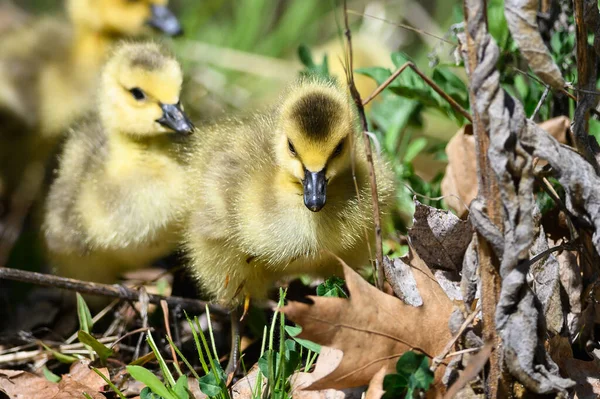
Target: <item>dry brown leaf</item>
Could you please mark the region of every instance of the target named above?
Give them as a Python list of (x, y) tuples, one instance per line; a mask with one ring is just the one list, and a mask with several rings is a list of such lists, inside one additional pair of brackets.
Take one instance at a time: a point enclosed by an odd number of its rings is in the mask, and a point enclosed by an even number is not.
[(365, 399), (379, 399), (383, 396), (385, 392), (383, 388), (383, 381), (385, 377), (389, 372), (386, 366), (384, 366), (374, 375), (369, 384)]
[(444, 396), (444, 399), (449, 399), (453, 398), (471, 381), (479, 374), (487, 362), (493, 349), (493, 343), (487, 343), (479, 352), (470, 359), (465, 369), (461, 372), (459, 377), (449, 389)]
[(575, 387), (576, 398), (583, 399), (590, 399), (600, 397), (600, 360), (596, 358), (591, 361), (585, 361), (573, 358), (573, 353), (568, 338), (559, 336), (554, 336), (548, 343), (550, 356), (557, 364), (562, 372), (577, 383)]
[[(428, 268), (420, 259), (413, 257), (411, 263), (424, 304), (417, 308), (405, 304), (397, 298), (384, 293), (369, 284), (358, 274), (350, 268), (344, 265), (344, 272), (350, 295), (350, 299), (309, 296), (313, 304), (290, 302), (283, 310), (288, 318), (302, 326), (303, 330), (300, 337), (323, 345), (341, 350), (344, 354), (339, 366), (332, 372), (310, 385), (307, 389), (341, 389), (366, 385), (383, 366), (393, 370), (399, 357), (408, 350), (422, 351), (431, 357), (438, 355), (451, 338), (447, 323), (453, 307), (451, 302), (440, 287)], [(436, 373), (436, 380), (440, 382), (445, 367), (440, 367)]]
[[(248, 399), (253, 398), (253, 393), (256, 389), (256, 385), (258, 381), (258, 377), (259, 369), (256, 363), (248, 372), (245, 376), (236, 382), (231, 388), (232, 397), (235, 399)], [(261, 374), (261, 382), (263, 386), (262, 392), (264, 392), (264, 388), (266, 385), (266, 379)]]
[(505, 15), (508, 27), (522, 55), (523, 55), (531, 69), (547, 84), (553, 88), (559, 90), (565, 86), (565, 81), (560, 70), (554, 61), (540, 34), (537, 23), (538, 15), (539, 0), (505, 0)]
[(292, 392), (292, 396), (296, 399), (360, 399), (364, 390), (360, 388), (356, 389), (338, 390), (334, 389), (314, 390), (304, 390), (316, 381), (329, 374), (336, 369), (342, 360), (343, 356), (343, 352), (337, 349), (323, 346), (316, 363), (313, 373), (296, 372), (291, 378)]
[[(4, 392), (11, 399), (81, 399), (83, 391), (95, 399), (106, 399), (100, 392), (106, 384), (103, 379), (88, 367), (88, 363), (82, 361), (74, 363), (71, 367), (69, 374), (63, 375), (60, 383), (53, 383), (44, 378), (28, 372), (9, 370), (0, 370), (0, 392)], [(104, 376), (109, 376), (107, 368), (99, 369)]]
[(465, 252), (472, 238), (473, 229), (469, 221), (461, 220), (451, 212), (434, 208), (423, 204), (415, 200), (415, 212), (413, 218), (414, 222), (408, 233), (411, 245), (422, 260), (431, 268), (455, 271), (460, 270)]
[[(448, 164), (445, 175), (441, 184), (441, 190), (447, 205), (456, 212), (459, 217), (465, 216), (467, 211), (466, 205), (468, 206), (477, 194), (478, 187), (477, 178), (475, 142), (471, 125), (464, 125), (452, 138), (446, 146), (446, 153), (448, 157)], [(540, 126), (560, 142), (564, 144), (567, 140), (567, 133), (570, 126), (570, 122), (568, 118), (564, 116), (560, 116), (541, 123)]]

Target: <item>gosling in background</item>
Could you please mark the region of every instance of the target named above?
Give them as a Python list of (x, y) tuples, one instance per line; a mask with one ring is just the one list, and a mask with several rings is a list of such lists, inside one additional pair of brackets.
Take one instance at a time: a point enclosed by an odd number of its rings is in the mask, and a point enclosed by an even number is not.
[(171, 35), (182, 33), (176, 17), (166, 8), (167, 0), (65, 0), (69, 21), (46, 17), (37, 19), (6, 31), (0, 38), (0, 141), (0, 201), (6, 202), (23, 179), (25, 168), (30, 164), (36, 164), (41, 168), (60, 137), (73, 122), (90, 110), (93, 105), (100, 70), (113, 43), (122, 38), (138, 36), (149, 32), (151, 26)]
[(51, 186), (47, 201), (43, 228), (51, 261), (58, 275), (105, 283), (114, 283), (123, 271), (144, 266), (172, 252), (180, 241), (181, 223), (184, 214), (187, 188), (186, 155), (187, 137), (194, 129), (179, 103), (182, 80), (181, 68), (177, 61), (156, 43), (141, 44), (124, 44), (118, 47), (103, 70), (95, 112), (83, 123), (75, 126), (68, 137), (61, 157), (56, 179)]
[[(280, 106), (271, 112), (256, 115), (248, 120), (232, 120), (203, 130), (194, 146), (189, 180), (192, 185), (190, 214), (185, 233), (185, 246), (189, 253), (190, 265), (204, 291), (220, 302), (235, 306), (247, 298), (265, 299), (268, 290), (275, 281), (286, 276), (301, 274), (328, 276), (341, 273), (341, 265), (330, 253), (337, 255), (354, 268), (368, 265), (370, 255), (366, 245), (373, 235), (373, 218), (368, 166), (353, 107), (346, 93), (334, 85), (316, 80), (303, 80), (285, 94)], [(392, 197), (393, 190), (392, 171), (387, 163), (375, 156), (376, 173), (380, 200), (384, 210)], [(352, 152), (355, 160), (354, 165), (360, 200), (357, 196), (352, 174)]]

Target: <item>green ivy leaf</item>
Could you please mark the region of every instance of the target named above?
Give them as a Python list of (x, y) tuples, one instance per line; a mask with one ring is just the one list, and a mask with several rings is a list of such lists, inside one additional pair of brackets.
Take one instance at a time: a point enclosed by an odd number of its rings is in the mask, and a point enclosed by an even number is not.
[(202, 392), (210, 397), (214, 397), (220, 395), (222, 392), (222, 388), (220, 383), (212, 372), (200, 378), (199, 383), (200, 389)]
[(163, 399), (161, 396), (154, 393), (148, 387), (144, 387), (140, 393), (140, 399)]
[(344, 280), (336, 276), (332, 276), (326, 280), (318, 286), (316, 291), (318, 296), (327, 297), (331, 297), (348, 298), (348, 296), (343, 289)]

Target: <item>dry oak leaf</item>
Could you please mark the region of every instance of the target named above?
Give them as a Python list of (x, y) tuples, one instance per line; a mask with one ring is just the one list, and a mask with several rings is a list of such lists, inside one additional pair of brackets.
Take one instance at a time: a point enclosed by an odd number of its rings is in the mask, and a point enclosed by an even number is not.
[[(441, 190), (447, 204), (450, 208), (456, 212), (459, 217), (466, 215), (467, 207), (477, 194), (478, 186), (477, 182), (476, 153), (475, 140), (473, 134), (472, 125), (465, 125), (454, 135), (447, 145), (445, 150), (448, 157), (448, 163), (444, 177), (441, 184)], [(567, 142), (567, 133), (570, 127), (570, 122), (568, 118), (564, 116), (560, 116), (541, 123), (539, 126), (545, 130), (561, 143)], [(538, 165), (543, 165), (541, 161)]]
[(296, 372), (290, 379), (292, 387), (292, 397), (295, 399), (361, 399), (364, 391), (363, 387), (352, 388), (341, 390), (334, 389), (312, 390), (304, 390), (304, 388), (310, 387), (314, 382), (327, 375), (336, 369), (342, 360), (343, 356), (343, 352), (337, 349), (323, 346), (316, 363), (314, 371), (310, 373), (300, 372)]
[[(74, 363), (71, 367), (69, 374), (63, 375), (60, 383), (53, 383), (44, 378), (28, 372), (11, 370), (0, 370), (0, 391), (8, 395), (9, 399), (81, 399), (84, 392), (94, 399), (106, 399), (100, 392), (106, 384), (102, 378), (89, 368), (87, 363), (82, 361)], [(109, 374), (107, 369), (104, 368), (99, 371), (108, 378)]]
[[(451, 338), (447, 323), (454, 306), (440, 287), (428, 268), (420, 259), (413, 257), (410, 263), (413, 267), (414, 276), (423, 299), (423, 305), (417, 308), (407, 305), (397, 298), (380, 291), (368, 283), (357, 273), (344, 264), (344, 275), (350, 294), (350, 299), (308, 296), (314, 304), (309, 304), (292, 301), (282, 309), (288, 318), (302, 326), (302, 332), (299, 337), (330, 347), (341, 350), (344, 354), (342, 360), (335, 370), (312, 383), (304, 390), (343, 389), (367, 385), (375, 374), (383, 367), (393, 371), (399, 357), (408, 350), (420, 351), (431, 357), (438, 355)], [(439, 367), (436, 373), (436, 382), (441, 381), (445, 367)]]
[(470, 222), (460, 219), (451, 212), (430, 207), (415, 200), (415, 211), (413, 219), (413, 225), (408, 231), (409, 242), (419, 256), (430, 268), (456, 271), (461, 269), (464, 255), (472, 239), (473, 229)]

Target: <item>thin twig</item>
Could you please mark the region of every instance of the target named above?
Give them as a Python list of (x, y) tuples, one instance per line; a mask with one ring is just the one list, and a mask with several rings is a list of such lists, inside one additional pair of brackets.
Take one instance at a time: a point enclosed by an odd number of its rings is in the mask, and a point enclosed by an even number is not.
[(416, 73), (438, 94), (443, 98), (459, 113), (472, 123), (472, 118), (468, 111), (466, 110), (455, 100), (441, 89), (435, 82), (417, 68), (415, 64), (409, 61), (400, 66), (391, 76), (372, 92), (370, 96), (361, 103), (365, 106), (384, 90), (390, 84), (407, 68), (411, 68)]
[(435, 357), (432, 361), (431, 371), (434, 372), (437, 368), (447, 356), (457, 341), (462, 335), (467, 328), (473, 321), (481, 309), (481, 305), (479, 303), (476, 308), (465, 320), (460, 327), (458, 331), (455, 335), (447, 344), (439, 355)]
[[(44, 286), (60, 288), (87, 294), (117, 298), (137, 302), (139, 298), (139, 291), (120, 285), (111, 285), (89, 282), (46, 274), (27, 271), (4, 267), (0, 267), (0, 279), (5, 279), (12, 280)], [(154, 304), (160, 304), (160, 300), (165, 300), (170, 307), (179, 306), (190, 311), (201, 311), (207, 303), (200, 300), (173, 296), (167, 297), (160, 295), (148, 294), (149, 301)], [(222, 307), (216, 305), (210, 305), (211, 311), (221, 314), (228, 314)]]
[(428, 36), (436, 39), (442, 42), (455, 46), (457, 46), (457, 43), (455, 43), (442, 37), (436, 35), (421, 29), (405, 24), (388, 20), (380, 17), (363, 13), (353, 10), (348, 10), (348, 13), (351, 14), (381, 21), (395, 26), (404, 29), (418, 33), (422, 35)]
[(537, 115), (548, 95), (550, 90), (550, 86), (546, 85), (545, 89), (537, 105), (529, 119), (533, 121)]
[[(169, 338), (170, 342), (173, 342), (170, 326), (169, 319), (169, 310), (166, 301), (161, 300), (160, 304), (163, 312), (164, 319), (164, 323), (168, 338)], [(171, 353), (175, 368), (179, 374), (179, 376), (183, 375), (179, 366), (177, 355), (174, 349), (174, 345), (169, 345)]]
[(348, 16), (347, 1), (344, 0), (344, 15), (345, 31), (348, 47), (348, 61), (349, 65), (347, 76), (348, 85), (353, 99), (357, 108), (363, 133), (363, 140), (365, 148), (365, 152), (369, 167), (369, 175), (371, 183), (371, 191), (373, 207), (373, 215), (375, 228), (376, 250), (376, 259), (375, 266), (377, 287), (382, 291), (384, 286), (383, 263), (382, 231), (378, 196), (376, 178), (370, 139), (367, 134), (368, 130), (368, 124), (360, 95), (354, 83), (353, 68), (353, 56), (351, 32), (349, 27)]
[(449, 353), (445, 356), (445, 359), (452, 357), (457, 356), (468, 353), (470, 353), (478, 351), (482, 349), (482, 347), (475, 347), (473, 348), (469, 348), (453, 352)]

